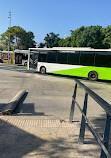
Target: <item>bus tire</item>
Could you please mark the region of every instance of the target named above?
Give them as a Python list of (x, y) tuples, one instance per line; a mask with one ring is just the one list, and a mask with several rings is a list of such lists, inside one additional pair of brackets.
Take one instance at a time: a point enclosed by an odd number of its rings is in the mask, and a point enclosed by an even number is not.
[(25, 61), (24, 66), (27, 66), (27, 62), (26, 63)]
[(90, 71), (88, 75), (88, 79), (94, 81), (96, 81), (98, 78), (98, 73), (95, 71)]
[(45, 74), (46, 73), (46, 69), (43, 65), (41, 68), (40, 66), (40, 72), (41, 74)]

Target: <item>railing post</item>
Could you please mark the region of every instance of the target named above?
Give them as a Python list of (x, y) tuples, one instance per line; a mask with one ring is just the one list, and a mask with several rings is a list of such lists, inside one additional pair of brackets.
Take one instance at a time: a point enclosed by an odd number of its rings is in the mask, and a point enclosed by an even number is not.
[(75, 102), (77, 89), (77, 84), (76, 82), (74, 92), (72, 98), (71, 110), (70, 111), (69, 121), (72, 122), (74, 114)]
[[(84, 142), (85, 129), (86, 121), (84, 117), (83, 116), (82, 114), (81, 126), (80, 129), (79, 140), (77, 141), (81, 144), (85, 143)], [(88, 97), (88, 93), (85, 93), (85, 97), (84, 101), (83, 112), (86, 117), (87, 109), (87, 103)]]
[[(106, 148), (107, 150), (108, 148), (109, 139), (110, 133), (110, 124), (111, 116), (107, 114), (106, 123), (104, 133), (103, 139), (103, 143)], [(107, 157), (103, 150), (101, 150), (101, 154), (100, 158), (107, 158)]]

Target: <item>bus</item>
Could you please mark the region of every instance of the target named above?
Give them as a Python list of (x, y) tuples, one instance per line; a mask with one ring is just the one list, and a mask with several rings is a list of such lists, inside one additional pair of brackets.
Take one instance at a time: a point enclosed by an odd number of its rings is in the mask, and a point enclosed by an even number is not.
[(100, 79), (103, 80), (111, 80), (111, 49), (103, 49), (83, 48), (79, 48), (61, 47), (54, 47), (52, 48), (29, 48), (28, 63), (28, 69), (35, 69), (43, 74), (46, 73), (50, 73), (64, 75), (72, 76), (83, 77), (87, 78), (92, 81)]
[(26, 66), (28, 61), (28, 54), (29, 50), (15, 50), (14, 53), (14, 64)]
[(13, 51), (0, 51), (0, 63), (6, 63), (15, 64), (22, 65), (26, 66), (28, 61), (28, 56), (29, 50), (17, 50)]

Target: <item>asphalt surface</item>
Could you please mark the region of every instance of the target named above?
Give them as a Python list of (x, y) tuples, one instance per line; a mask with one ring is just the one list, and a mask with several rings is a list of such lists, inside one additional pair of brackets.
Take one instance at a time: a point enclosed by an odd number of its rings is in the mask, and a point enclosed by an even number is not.
[[(26, 115), (47, 116), (52, 119), (68, 120), (69, 116), (72, 99), (75, 83), (73, 79), (74, 78), (67, 77), (48, 75), (42, 75), (34, 71), (29, 71), (25, 68), (27, 67), (10, 65), (0, 64), (0, 75), (1, 73), (0, 82), (0, 98), (1, 106), (0, 111), (4, 110), (7, 106), (7, 104), (21, 89), (25, 89), (27, 93), (26, 94), (20, 103), (15, 112), (15, 114), (22, 115)], [(99, 81), (93, 82), (86, 79), (80, 79), (80, 81), (95, 92), (104, 99), (110, 104), (111, 104), (111, 96), (110, 98), (111, 90), (111, 82), (105, 81)], [(89, 119), (93, 120), (94, 126), (96, 121), (96, 120), (100, 120), (106, 117), (105, 112), (91, 97), (88, 97), (88, 104), (87, 115)], [(81, 107), (82, 108), (83, 107), (84, 99), (85, 92), (78, 86), (77, 95), (77, 100)], [(81, 114), (77, 107), (75, 107), (74, 117), (75, 121), (81, 118)]]
[[(6, 107), (8, 102), (21, 90), (26, 90), (27, 93), (21, 101), (16, 110), (13, 116), (12, 115), (13, 119), (10, 118), (12, 117), (2, 117), (3, 121), (0, 126), (5, 125), (4, 121), (8, 122), (9, 119), (9, 124), (11, 124), (10, 121), (11, 119), (14, 126), (14, 120), (19, 128), (19, 124), (23, 124), (25, 118), (29, 120), (33, 118), (33, 122), (38, 119), (41, 120), (59, 120), (63, 122), (68, 121), (72, 99), (75, 83), (73, 79), (74, 78), (67, 77), (48, 75), (42, 75), (33, 71), (28, 71), (25, 67), (17, 66), (0, 64), (0, 110), (1, 112), (4, 107)], [(89, 119), (95, 128), (95, 129), (101, 136), (103, 135), (105, 119), (106, 116), (104, 110), (94, 101), (89, 96), (88, 101), (88, 108), (87, 115)], [(99, 81), (93, 82), (86, 79), (80, 79), (80, 81), (90, 88), (104, 99), (110, 104), (111, 104), (111, 96), (110, 98), (111, 90), (111, 83), (107, 81)], [(85, 92), (78, 86), (77, 95), (77, 100), (80, 104), (82, 108), (83, 105)], [(81, 114), (77, 107), (76, 106), (74, 116), (74, 120), (76, 123), (80, 122), (81, 118)], [(23, 120), (20, 123), (19, 119)], [(15, 132), (13, 136), (15, 139)], [(62, 135), (63, 131), (61, 131)], [(49, 124), (47, 125), (50, 125), (50, 121)], [(66, 129), (69, 130), (70, 132), (70, 129)], [(49, 134), (51, 133), (50, 131)]]
[[(19, 90), (24, 89), (27, 91), (26, 95), (21, 102), (17, 110), (16, 109), (16, 113), (20, 113), (22, 114), (24, 113), (28, 115), (33, 114), (37, 115), (42, 114), (51, 116), (56, 117), (62, 119), (68, 119), (69, 117), (70, 107), (71, 105), (73, 92), (75, 84), (73, 78), (64, 77), (47, 75), (42, 75), (33, 71), (29, 71), (25, 68), (27, 67), (18, 66), (20, 67), (16, 66), (10, 65), (12, 66), (4, 65), (0, 64), (0, 72), (1, 76), (0, 80), (1, 94), (2, 92), (1, 102), (3, 102), (3, 105), (13, 97)], [(86, 79), (80, 79), (80, 81), (90, 88), (104, 99), (109, 103), (111, 103), (111, 96), (110, 98), (111, 90), (111, 83), (106, 81), (99, 81), (93, 82)], [(103, 109), (94, 101), (89, 97), (88, 100), (89, 105), (88, 106), (88, 113), (87, 113), (89, 117), (100, 116), (105, 114)], [(77, 99), (79, 103), (83, 106), (84, 98), (84, 91), (79, 88), (78, 87), (77, 94)], [(79, 116), (79, 110), (77, 110), (79, 109), (75, 110), (75, 115)]]

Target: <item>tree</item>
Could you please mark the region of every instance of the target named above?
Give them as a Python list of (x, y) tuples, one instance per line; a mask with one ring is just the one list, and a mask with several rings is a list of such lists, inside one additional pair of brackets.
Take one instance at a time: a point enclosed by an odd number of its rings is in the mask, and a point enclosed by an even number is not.
[(78, 29), (74, 31), (73, 30), (69, 30), (71, 31), (71, 46), (74, 47), (80, 47), (80, 40), (81, 34), (84, 32), (82, 31), (86, 28), (83, 26)]
[(64, 39), (63, 38), (58, 41), (59, 48), (60, 47), (71, 47), (71, 37), (68, 37)]
[(103, 37), (101, 31), (102, 27), (97, 25), (98, 26), (90, 26), (85, 28), (82, 34), (80, 41), (81, 46), (83, 46), (95, 48), (103, 48), (103, 44), (102, 43)]
[(36, 47), (36, 42), (32, 39), (34, 39), (34, 35), (33, 32), (29, 31), (30, 32), (26, 32), (23, 36), (19, 42), (19, 49), (23, 49), (34, 48)]
[(71, 44), (72, 46), (81, 47), (85, 47), (100, 48), (104, 48), (104, 46), (102, 42), (102, 41), (104, 37), (101, 31), (102, 27), (97, 25), (98, 26), (93, 26), (85, 27), (83, 26), (78, 29), (74, 31), (71, 31)]
[(10, 28), (8, 28), (8, 30), (6, 32), (1, 35), (1, 39), (2, 43), (6, 45), (7, 47), (9, 42), (9, 44), (11, 49), (13, 48), (16, 49), (28, 49), (30, 47), (34, 47), (36, 46), (36, 42), (34, 40), (34, 34), (30, 31), (31, 32), (27, 32), (22, 28), (18, 26), (14, 26)]
[(40, 42), (38, 46), (38, 48), (44, 48), (45, 47), (45, 43)]
[(61, 39), (57, 36), (59, 36), (59, 34), (55, 34), (52, 32), (48, 34), (47, 35), (44, 39), (45, 41), (45, 45), (47, 48), (58, 47), (58, 41)]
[(104, 38), (102, 42), (104, 46), (104, 48), (111, 48), (111, 26), (107, 26), (106, 28), (102, 28), (102, 34)]

